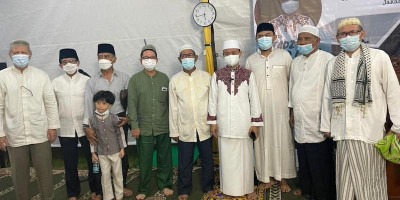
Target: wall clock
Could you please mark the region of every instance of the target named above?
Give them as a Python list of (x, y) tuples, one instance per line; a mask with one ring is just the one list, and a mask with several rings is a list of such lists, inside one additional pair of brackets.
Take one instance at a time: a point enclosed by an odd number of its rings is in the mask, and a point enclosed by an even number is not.
[(192, 15), (195, 22), (200, 26), (204, 27), (209, 26), (215, 21), (216, 17), (216, 11), (215, 7), (211, 4), (207, 2), (203, 2), (199, 3), (194, 7)]

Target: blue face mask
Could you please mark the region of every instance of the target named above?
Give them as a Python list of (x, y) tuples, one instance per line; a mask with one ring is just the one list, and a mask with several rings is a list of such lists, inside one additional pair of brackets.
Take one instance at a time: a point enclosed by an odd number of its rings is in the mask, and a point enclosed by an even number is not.
[(29, 62), (29, 55), (23, 54), (12, 55), (12, 60), (15, 66), (18, 67), (22, 68), (27, 66)]
[(270, 47), (271, 49), (272, 43), (272, 37), (262, 37), (257, 40), (258, 41), (258, 45), (261, 50), (265, 50), (264, 51), (269, 49)]
[(193, 68), (195, 64), (195, 58), (184, 58), (186, 59), (181, 59), (181, 63), (182, 67), (186, 70), (189, 70), (193, 69)]
[(312, 45), (316, 40), (315, 39), (312, 43), (303, 45), (297, 45), (297, 49), (299, 52), (300, 53), (304, 55), (307, 55), (311, 53), (314, 49)]
[(342, 48), (347, 52), (351, 52), (355, 50), (359, 47), (360, 43), (360, 35), (355, 35), (357, 36), (348, 36), (344, 38), (339, 39), (340, 44), (341, 48)]
[(307, 44), (305, 45), (299, 45), (298, 44), (297, 49), (299, 52), (300, 53), (304, 55), (308, 55), (309, 54), (313, 51), (314, 47), (313, 49), (312, 44)]

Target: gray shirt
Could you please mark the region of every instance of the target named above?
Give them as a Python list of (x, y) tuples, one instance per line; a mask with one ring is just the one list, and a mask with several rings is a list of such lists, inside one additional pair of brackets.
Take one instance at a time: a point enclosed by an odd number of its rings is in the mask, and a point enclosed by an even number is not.
[(102, 75), (101, 71), (97, 74), (93, 76), (87, 81), (85, 89), (85, 104), (83, 124), (88, 124), (90, 118), (94, 113), (95, 108), (94, 107), (93, 98), (94, 94), (101, 90), (108, 91), (112, 92), (115, 96), (115, 101), (111, 108), (110, 107), (110, 112), (116, 114), (123, 112), (125, 112), (121, 104), (120, 97), (120, 91), (128, 88), (129, 80), (130, 79), (128, 75), (122, 72), (118, 71), (114, 69), (113, 75), (110, 82)]
[(89, 118), (89, 123), (90, 127), (94, 130), (96, 134), (99, 142), (94, 145), (94, 152), (96, 152), (100, 155), (111, 155), (117, 153), (124, 148), (124, 144), (120, 129), (117, 125), (119, 121), (119, 119), (117, 115), (110, 113), (109, 115), (101, 116), (94, 115)]

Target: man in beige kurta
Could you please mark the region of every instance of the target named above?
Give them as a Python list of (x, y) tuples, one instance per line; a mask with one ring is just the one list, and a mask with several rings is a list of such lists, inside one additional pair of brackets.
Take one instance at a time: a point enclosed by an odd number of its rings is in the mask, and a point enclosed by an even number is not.
[(259, 46), (259, 51), (251, 55), (246, 62), (246, 68), (250, 69), (255, 75), (262, 111), (264, 118), (264, 127), (260, 127), (260, 134), (259, 139), (255, 141), (255, 150), (256, 172), (258, 180), (262, 182), (261, 187), (267, 188), (277, 181), (281, 181), (281, 189), (284, 193), (290, 191), (290, 187), (287, 184), (285, 179), (296, 177), (295, 163), (294, 154), (295, 156), (293, 138), (289, 124), (288, 95), (288, 79), (290, 67), (292, 59), (289, 53), (285, 50), (272, 48), (272, 44), (276, 37), (273, 26), (268, 23), (263, 23), (258, 25), (256, 38)]

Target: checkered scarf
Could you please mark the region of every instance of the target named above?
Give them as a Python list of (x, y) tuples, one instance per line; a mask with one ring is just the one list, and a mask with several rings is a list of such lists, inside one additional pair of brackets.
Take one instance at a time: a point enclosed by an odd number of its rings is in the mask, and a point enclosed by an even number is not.
[[(372, 103), (371, 87), (371, 63), (370, 50), (368, 46), (361, 42), (361, 51), (359, 63), (358, 63), (356, 80), (354, 100), (353, 103), (356, 105), (363, 107), (367, 104)], [(335, 107), (339, 107), (344, 105), (346, 100), (346, 75), (345, 56), (345, 52), (342, 50), (337, 57), (335, 61), (334, 66), (332, 77), (331, 93), (332, 95), (332, 103)]]

